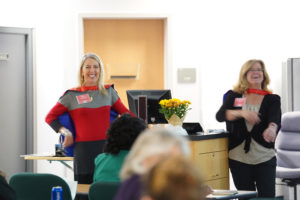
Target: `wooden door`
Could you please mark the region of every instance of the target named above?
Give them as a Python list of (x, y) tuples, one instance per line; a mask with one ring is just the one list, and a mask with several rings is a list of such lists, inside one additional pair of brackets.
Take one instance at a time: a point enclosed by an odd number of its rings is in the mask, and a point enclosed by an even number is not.
[(133, 89), (164, 89), (164, 19), (84, 19), (84, 53), (93, 52), (99, 55), (103, 60), (105, 72), (105, 83), (113, 83), (121, 99), (127, 107), (128, 106), (126, 92), (126, 90)]

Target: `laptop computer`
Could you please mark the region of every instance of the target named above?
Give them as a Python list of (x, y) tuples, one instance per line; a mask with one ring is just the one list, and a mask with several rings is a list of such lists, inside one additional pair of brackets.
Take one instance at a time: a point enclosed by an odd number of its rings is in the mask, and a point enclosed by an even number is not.
[(188, 135), (197, 135), (200, 133), (198, 132), (203, 132), (203, 129), (199, 122), (185, 122), (187, 123), (183, 123), (182, 127), (187, 131)]

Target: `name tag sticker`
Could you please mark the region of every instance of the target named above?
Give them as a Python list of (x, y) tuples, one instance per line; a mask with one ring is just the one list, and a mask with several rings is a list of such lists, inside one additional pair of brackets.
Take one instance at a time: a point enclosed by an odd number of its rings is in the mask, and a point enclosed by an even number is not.
[(243, 107), (245, 105), (246, 99), (247, 98), (235, 98), (234, 105), (234, 107)]
[(91, 99), (89, 95), (87, 94), (82, 95), (76, 96), (76, 97), (78, 104), (82, 104), (91, 102)]

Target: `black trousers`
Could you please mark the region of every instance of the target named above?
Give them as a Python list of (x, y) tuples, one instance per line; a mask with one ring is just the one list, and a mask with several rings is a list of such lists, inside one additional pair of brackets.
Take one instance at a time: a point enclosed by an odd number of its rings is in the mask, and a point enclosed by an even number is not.
[(238, 190), (249, 190), (253, 191), (257, 190), (258, 194), (258, 197), (271, 197), (271, 198), (275, 197), (275, 188), (276, 166), (276, 157), (274, 157), (270, 160), (259, 164), (253, 165), (247, 164), (233, 160), (229, 159), (229, 165), (232, 175), (235, 186)]
[(74, 148), (74, 163), (73, 161), (74, 167), (74, 179), (80, 184), (91, 184), (93, 181), (94, 168), (95, 168), (94, 164), (94, 160), (97, 155), (103, 152), (103, 148), (104, 146), (105, 140), (97, 140), (99, 141), (78, 142), (75, 143)]

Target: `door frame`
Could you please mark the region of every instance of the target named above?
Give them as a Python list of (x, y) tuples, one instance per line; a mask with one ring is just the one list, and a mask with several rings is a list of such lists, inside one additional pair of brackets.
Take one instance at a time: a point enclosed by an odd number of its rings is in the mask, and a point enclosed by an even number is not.
[(172, 64), (171, 53), (172, 55), (171, 48), (171, 16), (168, 14), (159, 14), (151, 13), (147, 14), (129, 13), (80, 13), (79, 15), (78, 26), (79, 29), (78, 33), (79, 48), (78, 55), (79, 61), (82, 56), (83, 56), (84, 48), (84, 26), (83, 21), (86, 19), (130, 19), (128, 20), (133, 19), (131, 20), (138, 19), (155, 19), (164, 20), (164, 88), (167, 89), (171, 89), (172, 91), (173, 81), (173, 75)]
[[(6, 27), (0, 27), (0, 33), (12, 34), (23, 35), (25, 36), (25, 67), (26, 75), (25, 73), (26, 85), (25, 87), (26, 91), (25, 93), (26, 95), (26, 145), (25, 143), (26, 149), (26, 154), (32, 154), (34, 149), (35, 143), (34, 139), (35, 131), (37, 129), (34, 128), (36, 123), (35, 124), (34, 111), (34, 82), (33, 59), (33, 29), (31, 28), (26, 28)], [(29, 172), (33, 172), (33, 162), (26, 161), (25, 170), (25, 171)]]

